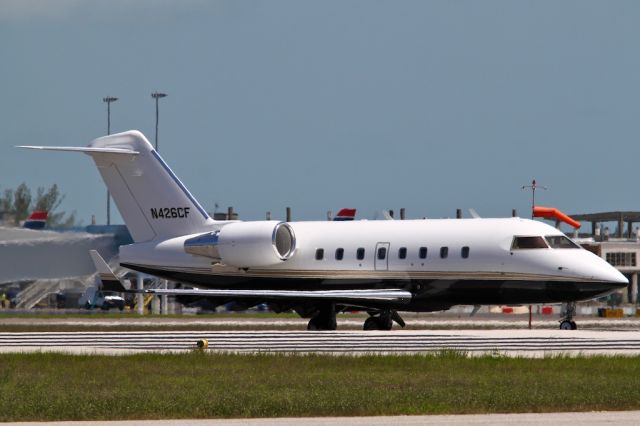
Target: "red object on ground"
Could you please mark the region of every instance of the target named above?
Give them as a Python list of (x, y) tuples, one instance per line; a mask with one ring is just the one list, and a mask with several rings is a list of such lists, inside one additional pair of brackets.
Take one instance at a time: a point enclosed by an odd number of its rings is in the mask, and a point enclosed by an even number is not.
[(549, 306), (545, 306), (543, 307), (542, 308), (542, 314), (548, 315), (553, 313), (553, 308)]
[(513, 313), (513, 308), (511, 307), (503, 307), (502, 309), (502, 313), (509, 314)]
[(546, 207), (534, 206), (533, 211), (533, 216), (538, 217), (558, 220), (568, 224), (576, 229), (580, 229), (581, 224), (562, 212), (555, 208)]

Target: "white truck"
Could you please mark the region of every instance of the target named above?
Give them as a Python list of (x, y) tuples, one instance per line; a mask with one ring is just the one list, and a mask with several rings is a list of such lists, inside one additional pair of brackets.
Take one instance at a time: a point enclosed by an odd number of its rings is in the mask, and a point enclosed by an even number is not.
[(78, 301), (80, 306), (90, 310), (95, 308), (99, 308), (105, 311), (116, 308), (122, 311), (124, 310), (125, 302), (124, 298), (113, 292), (105, 292), (94, 286), (88, 288)]

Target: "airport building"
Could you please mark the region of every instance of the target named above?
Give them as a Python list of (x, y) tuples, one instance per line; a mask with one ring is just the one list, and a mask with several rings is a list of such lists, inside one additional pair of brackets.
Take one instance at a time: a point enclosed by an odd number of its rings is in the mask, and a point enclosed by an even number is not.
[(89, 255), (89, 250), (97, 250), (107, 259), (114, 259), (118, 252), (118, 246), (133, 242), (125, 225), (91, 225), (86, 227), (63, 231), (45, 230), (35, 230), (16, 227), (0, 227), (0, 293), (11, 300), (13, 306), (20, 309), (31, 309), (42, 301), (58, 296), (58, 307), (77, 308), (75, 301), (87, 288), (95, 284), (95, 267)]
[(590, 233), (574, 234), (574, 238), (586, 249), (596, 254), (615, 267), (628, 278), (630, 283), (627, 292), (622, 292), (622, 303), (638, 304), (638, 276), (640, 269), (638, 262), (640, 258), (640, 235), (639, 228), (635, 224), (640, 223), (640, 212), (630, 211), (614, 211), (610, 212), (571, 215), (571, 218), (580, 222), (589, 222), (591, 226)]

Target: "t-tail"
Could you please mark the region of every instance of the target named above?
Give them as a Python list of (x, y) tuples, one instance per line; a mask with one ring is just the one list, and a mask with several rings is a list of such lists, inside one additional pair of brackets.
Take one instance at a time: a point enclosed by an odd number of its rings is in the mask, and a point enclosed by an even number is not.
[(214, 222), (203, 208), (172, 171), (141, 132), (137, 131), (129, 131), (116, 134), (95, 139), (86, 147), (39, 147), (27, 146), (23, 148), (65, 151), (82, 152), (92, 157), (135, 242), (142, 242), (207, 231)]
[(48, 216), (48, 211), (33, 211), (29, 216), (23, 223), (23, 228), (36, 230), (40, 230), (45, 228)]

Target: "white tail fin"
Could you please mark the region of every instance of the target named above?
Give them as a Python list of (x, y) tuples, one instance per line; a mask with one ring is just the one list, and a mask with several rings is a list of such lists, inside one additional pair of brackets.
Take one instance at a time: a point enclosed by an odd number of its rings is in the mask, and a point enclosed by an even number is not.
[(120, 212), (135, 242), (141, 242), (206, 231), (213, 222), (206, 212), (175, 175), (158, 154), (142, 133), (135, 130), (99, 138), (91, 142), (87, 148), (69, 147), (26, 147), (28, 148), (83, 152), (92, 157)]

